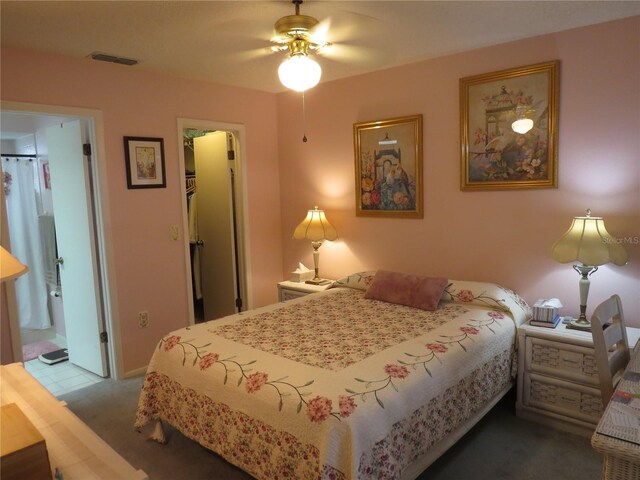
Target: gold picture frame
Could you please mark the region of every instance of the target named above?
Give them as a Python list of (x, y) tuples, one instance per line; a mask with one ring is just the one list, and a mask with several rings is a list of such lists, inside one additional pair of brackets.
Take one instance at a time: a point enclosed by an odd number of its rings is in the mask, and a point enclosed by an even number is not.
[(354, 124), (355, 182), (356, 216), (410, 218), (423, 218), (422, 163), (422, 115), (413, 115), (399, 118), (358, 123)]
[[(559, 61), (550, 61), (533, 65), (473, 76), (460, 79), (461, 131), (461, 191), (545, 188), (557, 188), (558, 111)], [(515, 133), (511, 125), (520, 116), (531, 118), (535, 124), (531, 130), (523, 134)]]

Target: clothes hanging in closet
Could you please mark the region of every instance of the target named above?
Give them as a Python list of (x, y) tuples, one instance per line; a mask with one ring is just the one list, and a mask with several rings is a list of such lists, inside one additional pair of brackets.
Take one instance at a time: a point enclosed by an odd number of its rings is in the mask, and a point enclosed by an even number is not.
[(191, 252), (192, 270), (193, 283), (195, 299), (199, 301), (202, 297), (201, 270), (200, 255), (200, 247), (197, 243), (199, 239), (198, 234), (197, 209), (197, 194), (194, 192), (189, 194), (187, 199), (188, 211), (188, 225), (190, 248)]

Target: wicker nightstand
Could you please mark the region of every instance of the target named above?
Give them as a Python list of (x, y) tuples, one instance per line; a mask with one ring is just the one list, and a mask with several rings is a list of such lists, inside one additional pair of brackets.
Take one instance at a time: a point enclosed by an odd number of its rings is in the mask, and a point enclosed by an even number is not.
[(325, 285), (319, 285), (307, 284), (303, 282), (284, 281), (278, 283), (278, 291), (279, 301), (281, 302), (304, 296), (309, 294), (327, 290), (333, 282), (332, 280), (328, 280), (329, 283)]
[[(518, 328), (518, 384), (516, 409), (518, 416), (537, 421), (578, 434), (590, 437), (602, 414), (604, 407), (601, 399), (598, 374), (593, 349), (591, 333), (568, 329), (561, 323), (554, 329), (524, 324)], [(629, 345), (634, 345), (640, 336), (640, 329), (628, 328)]]

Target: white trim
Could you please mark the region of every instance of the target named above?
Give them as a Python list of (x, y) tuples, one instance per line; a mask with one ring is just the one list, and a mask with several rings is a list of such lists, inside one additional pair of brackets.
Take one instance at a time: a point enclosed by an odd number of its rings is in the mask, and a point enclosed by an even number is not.
[[(107, 346), (110, 377), (116, 380), (121, 379), (123, 371), (120, 326), (118, 315), (114, 255), (112, 249), (110, 210), (107, 179), (107, 172), (103, 117), (102, 111), (93, 109), (4, 101), (0, 101), (0, 110), (44, 116), (51, 115), (79, 118), (88, 122), (91, 134), (90, 136), (93, 150), (92, 154), (95, 198), (95, 217), (101, 277), (105, 326), (109, 339)], [(12, 324), (12, 339), (15, 334), (19, 340), (19, 328), (15, 332)]]
[(240, 277), (240, 285), (242, 296), (244, 301), (243, 310), (253, 309), (253, 297), (251, 277), (250, 258), (249, 223), (247, 205), (247, 184), (244, 165), (248, 162), (245, 155), (246, 149), (246, 132), (245, 125), (184, 118), (178, 118), (177, 128), (178, 132), (178, 143), (179, 172), (182, 210), (183, 216), (182, 228), (183, 232), (186, 276), (187, 280), (187, 301), (189, 313), (189, 324), (194, 324), (194, 317), (189, 243), (188, 238), (188, 221), (186, 191), (186, 181), (183, 139), (183, 131), (187, 128), (207, 129), (223, 131), (232, 133), (235, 137), (237, 147), (235, 164), (237, 185), (236, 199), (239, 221), (237, 226), (238, 230), (238, 242), (239, 268), (243, 273)]

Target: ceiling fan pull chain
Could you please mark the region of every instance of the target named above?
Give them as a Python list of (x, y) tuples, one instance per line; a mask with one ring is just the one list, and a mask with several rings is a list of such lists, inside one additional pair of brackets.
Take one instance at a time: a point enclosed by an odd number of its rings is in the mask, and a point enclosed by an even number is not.
[(302, 106), (303, 126), (303, 142), (305, 143), (307, 142), (306, 129), (306, 118), (305, 97), (305, 93), (303, 90), (302, 95)]

